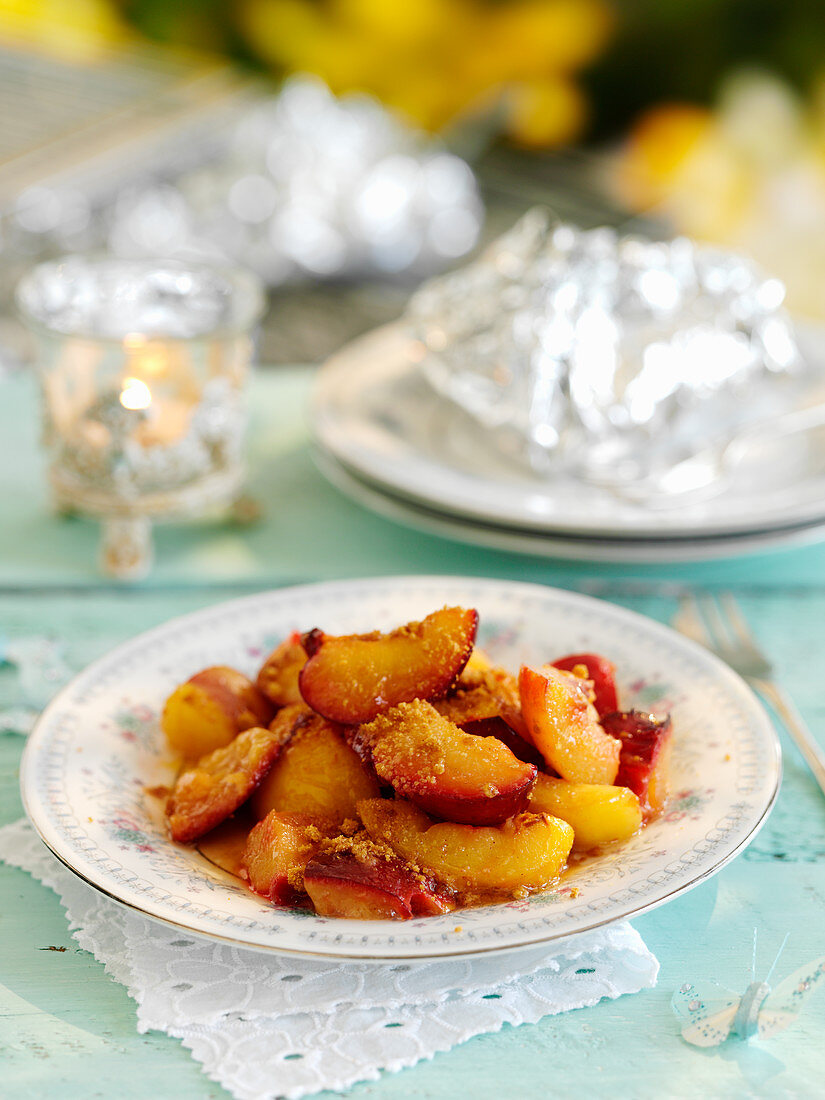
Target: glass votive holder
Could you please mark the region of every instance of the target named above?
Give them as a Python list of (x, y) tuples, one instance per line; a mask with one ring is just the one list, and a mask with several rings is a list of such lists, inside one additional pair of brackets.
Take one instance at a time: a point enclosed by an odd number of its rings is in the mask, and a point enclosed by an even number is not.
[(262, 314), (263, 294), (255, 278), (245, 272), (195, 263), (69, 257), (37, 266), (17, 287), (17, 302), (26, 323), (36, 338), (45, 442), (49, 458), (49, 477), (55, 504), (60, 512), (81, 512), (102, 520), (101, 566), (106, 575), (133, 580), (146, 574), (152, 562), (152, 524), (158, 520), (189, 518), (230, 507), (240, 494), (245, 476), (243, 453), (247, 417), (245, 391), (252, 351), (251, 330)]

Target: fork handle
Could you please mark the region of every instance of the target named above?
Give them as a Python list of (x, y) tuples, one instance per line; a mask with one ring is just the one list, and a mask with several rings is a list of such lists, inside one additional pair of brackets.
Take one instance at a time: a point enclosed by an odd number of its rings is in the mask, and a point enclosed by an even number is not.
[(764, 696), (780, 717), (787, 731), (805, 759), (821, 790), (825, 793), (825, 750), (818, 744), (806, 722), (788, 695), (774, 682), (761, 679), (753, 679), (753, 686)]

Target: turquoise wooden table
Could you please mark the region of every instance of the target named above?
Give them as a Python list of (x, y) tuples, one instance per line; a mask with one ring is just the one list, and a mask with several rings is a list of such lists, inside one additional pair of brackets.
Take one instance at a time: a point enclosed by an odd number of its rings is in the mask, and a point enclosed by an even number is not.
[[(667, 622), (675, 611), (679, 592), (691, 587), (731, 588), (815, 734), (825, 742), (825, 640), (825, 546), (692, 565), (622, 566), (522, 558), (411, 533), (352, 505), (324, 482), (311, 463), (304, 410), (311, 374), (297, 370), (262, 375), (256, 380), (251, 489), (265, 508), (264, 520), (250, 528), (210, 525), (161, 529), (157, 539), (158, 564), (150, 580), (129, 589), (103, 584), (93, 569), (97, 531), (85, 520), (58, 520), (49, 514), (37, 444), (36, 408), (30, 378), (0, 381), (0, 633), (9, 638), (48, 633), (62, 640), (70, 663), (78, 667), (139, 630), (232, 595), (309, 579), (430, 572), (516, 578), (589, 592)], [(730, 1042), (705, 1052), (683, 1042), (668, 1002), (685, 978), (712, 978), (741, 991), (749, 979), (753, 928), (759, 929), (760, 965), (766, 969), (786, 933), (791, 933), (776, 978), (825, 953), (825, 801), (784, 733), (785, 769), (782, 791), (770, 821), (745, 853), (702, 886), (633, 922), (662, 965), (656, 989), (476, 1039), (404, 1072), (349, 1090), (351, 1098), (444, 1098), (470, 1094), (479, 1100), (615, 1095), (621, 1097), (821, 1096), (825, 1069), (825, 993), (814, 994), (794, 1027), (764, 1043)], [(93, 1097), (220, 1097), (228, 1095), (206, 1079), (179, 1043), (161, 1034), (137, 1035), (132, 1001), (92, 957), (75, 946), (55, 895), (24, 873), (0, 866), (0, 1097), (87, 1099)], [(22, 815), (16, 777), (23, 739), (0, 732), (0, 824)], [(14, 669), (0, 667), (0, 710), (17, 702)]]

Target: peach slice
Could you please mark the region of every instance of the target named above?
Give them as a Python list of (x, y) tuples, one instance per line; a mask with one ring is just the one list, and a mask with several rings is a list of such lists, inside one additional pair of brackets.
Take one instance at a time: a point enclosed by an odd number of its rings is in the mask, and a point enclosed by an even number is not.
[(361, 727), (353, 736), (354, 743), (367, 746), (378, 777), (393, 786), (396, 792), (428, 812), (451, 821), (479, 825), (497, 824), (523, 809), (536, 774), (536, 766), (519, 761), (506, 746), (495, 738), (479, 737), (464, 732), (437, 712), (431, 704), (421, 699), (399, 704)]
[(325, 838), (335, 832), (333, 824), (299, 813), (283, 813), (273, 810), (250, 831), (241, 861), (241, 873), (248, 881), (253, 891), (280, 905), (294, 906), (306, 901), (304, 885), (304, 871)]
[(571, 782), (613, 784), (618, 771), (621, 743), (604, 731), (589, 697), (587, 682), (570, 673), (546, 665), (539, 671), (523, 665), (520, 671), (519, 684), (523, 715), (528, 729), (530, 740), (559, 775)]
[(301, 643), (301, 635), (296, 631), (283, 642), (266, 658), (257, 675), (256, 685), (265, 696), (274, 704), (279, 707), (303, 702), (298, 683), (299, 673), (307, 659), (307, 655)]
[(542, 813), (519, 813), (498, 827), (481, 827), (445, 822), (435, 822), (419, 809), (408, 802), (379, 799), (359, 803), (359, 814), (369, 834), (390, 847), (401, 857), (459, 894), (464, 901), (495, 895), (523, 896), (552, 882), (562, 871), (572, 846), (573, 830), (567, 823)]
[(303, 637), (302, 644), (310, 656), (299, 675), (300, 691), (305, 701), (316, 711), (331, 720), (346, 724), (368, 722), (382, 711), (401, 702), (444, 695), (454, 683), (469, 658), (475, 637), (478, 618), (476, 611), (453, 606), (434, 612), (420, 622), (412, 622), (387, 634), (378, 633), (332, 637), (316, 629)]
[(161, 725), (169, 747), (190, 762), (228, 744), (241, 732), (249, 728), (269, 725), (276, 708), (257, 687), (240, 671), (224, 666), (215, 666), (198, 672), (173, 692), (166, 701), (161, 720)]
[(619, 740), (621, 747), (619, 770), (615, 781), (617, 785), (629, 788), (638, 796), (644, 814), (647, 819), (659, 813), (665, 805), (669, 792), (669, 772), (672, 749), (672, 726), (670, 716), (662, 719), (636, 711), (612, 713), (603, 719), (604, 728)]
[(564, 671), (584, 670), (584, 676), (592, 683), (594, 696), (593, 703), (600, 717), (618, 710), (617, 692), (615, 680), (615, 665), (604, 657), (596, 654), (585, 653), (569, 655), (553, 662), (553, 666)]
[(634, 834), (642, 825), (642, 813), (638, 798), (628, 787), (601, 784), (571, 783), (565, 780), (539, 774), (529, 800), (529, 811), (546, 813), (566, 821), (574, 830), (573, 850), (585, 851), (617, 841), (625, 840)]
[(347, 743), (344, 737), (342, 727), (302, 708), (286, 708), (296, 715), (288, 742), (273, 767), (252, 796), (251, 805), (254, 815), (260, 819), (272, 810), (289, 813), (303, 813), (339, 822), (356, 817), (356, 804), (360, 799), (378, 797), (380, 788), (374, 774)]
[(166, 811), (173, 840), (186, 843), (193, 840), (212, 829), (232, 814), (247, 800), (280, 753), (283, 740), (269, 729), (253, 728), (238, 735), (232, 742), (201, 759), (195, 767), (180, 774), (167, 802)]
[(311, 860), (304, 873), (305, 888), (318, 914), (322, 916), (366, 920), (401, 919), (442, 914), (454, 909), (454, 903), (436, 891), (433, 883), (425, 876), (416, 873), (400, 859), (388, 858), (384, 849), (363, 837), (356, 838), (355, 850), (323, 852)]

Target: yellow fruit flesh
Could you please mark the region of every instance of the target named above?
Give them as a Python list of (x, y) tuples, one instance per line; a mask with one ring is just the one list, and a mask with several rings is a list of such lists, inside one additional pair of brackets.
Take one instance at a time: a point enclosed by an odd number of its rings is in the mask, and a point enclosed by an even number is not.
[(186, 682), (176, 689), (166, 702), (162, 717), (162, 727), (169, 747), (188, 761), (195, 761), (207, 754), (230, 743), (238, 732), (237, 724), (207, 693), (203, 688)]
[(283, 901), (287, 900), (290, 891), (300, 895), (303, 889), (303, 871), (317, 850), (323, 837), (333, 831), (326, 823), (302, 814), (281, 814), (273, 811), (255, 826), (249, 834), (242, 858), (242, 865), (252, 889), (261, 895)]
[(357, 816), (356, 805), (358, 801), (377, 797), (379, 793), (377, 782), (336, 730), (317, 720), (295, 732), (271, 770), (253, 795), (251, 805), (255, 817), (263, 819), (272, 809), (282, 813), (300, 813), (340, 822)]
[(437, 823), (409, 803), (377, 799), (360, 803), (358, 808), (361, 819), (371, 836), (386, 843), (415, 867), (428, 873), (461, 895), (520, 894), (545, 886), (561, 873), (572, 845), (573, 831), (567, 823), (543, 814), (522, 813), (493, 828), (443, 822)]
[(584, 851), (629, 838), (642, 826), (642, 813), (638, 798), (629, 788), (598, 784), (573, 783), (540, 774), (530, 795), (529, 811), (550, 814), (567, 822), (574, 830), (573, 850)]
[(618, 772), (621, 743), (605, 732), (599, 723), (597, 713), (589, 700), (584, 683), (571, 674), (544, 665), (540, 672), (524, 666), (520, 672), (519, 681), (523, 714), (531, 741), (552, 768), (570, 782), (604, 784), (612, 784)]

